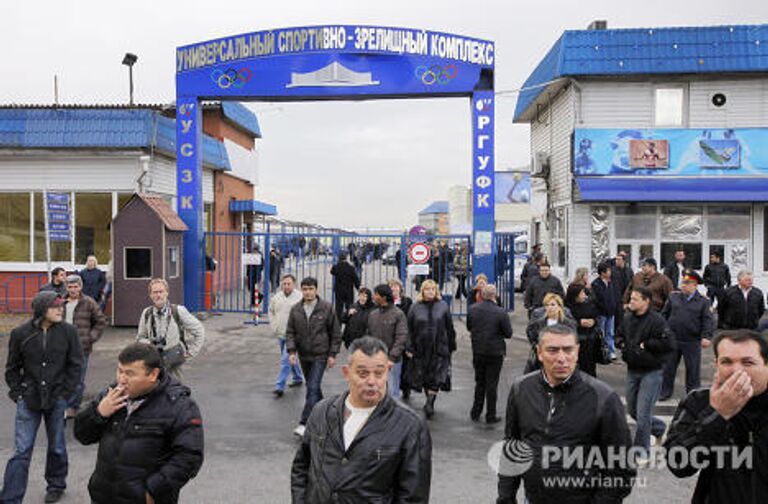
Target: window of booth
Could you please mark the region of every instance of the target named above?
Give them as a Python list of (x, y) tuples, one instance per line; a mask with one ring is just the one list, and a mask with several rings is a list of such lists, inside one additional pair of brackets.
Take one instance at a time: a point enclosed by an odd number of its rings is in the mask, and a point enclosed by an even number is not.
[(152, 249), (148, 247), (126, 247), (124, 250), (124, 278), (129, 279), (148, 279), (152, 278)]
[(18, 262), (26, 262), (30, 260), (30, 193), (0, 193), (0, 261)]
[(168, 278), (177, 278), (179, 275), (179, 247), (175, 246), (167, 247), (167, 258), (166, 273)]

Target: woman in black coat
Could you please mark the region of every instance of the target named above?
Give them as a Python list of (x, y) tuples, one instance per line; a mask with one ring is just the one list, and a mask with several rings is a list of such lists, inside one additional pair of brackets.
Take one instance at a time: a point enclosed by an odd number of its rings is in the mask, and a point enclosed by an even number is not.
[(409, 380), (413, 389), (419, 391), (423, 389), (426, 395), (424, 410), (428, 419), (434, 415), (434, 404), (439, 390), (451, 391), (451, 355), (456, 349), (456, 336), (449, 307), (438, 295), (438, 287), (435, 281), (427, 280), (422, 283), (421, 290), (416, 302), (409, 311), (408, 319), (409, 339), (406, 353), (412, 358)]
[[(392, 290), (394, 301), (394, 305), (398, 307), (407, 317), (413, 302), (411, 298), (403, 295), (404, 291), (402, 282), (398, 279), (389, 279), (388, 284)], [(411, 386), (408, 380), (410, 373), (408, 368), (412, 360), (404, 353), (402, 357), (402, 361), (400, 383), (401, 396), (404, 401), (410, 398)]]
[(372, 298), (372, 293), (367, 287), (361, 287), (358, 292), (358, 300), (347, 312), (343, 314), (341, 322), (345, 324), (342, 339), (347, 349), (353, 341), (365, 335), (367, 328), (367, 322), (369, 314), (375, 307)]
[(577, 323), (577, 332), (579, 343), (578, 368), (586, 373), (596, 377), (596, 356), (599, 349), (599, 327), (597, 323), (599, 311), (596, 305), (589, 297), (585, 286), (580, 284), (570, 284), (566, 296), (566, 304), (570, 309), (572, 315)]

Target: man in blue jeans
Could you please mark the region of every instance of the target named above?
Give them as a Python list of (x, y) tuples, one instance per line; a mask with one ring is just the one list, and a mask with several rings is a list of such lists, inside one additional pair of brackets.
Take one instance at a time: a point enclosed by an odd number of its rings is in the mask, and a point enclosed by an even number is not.
[(598, 324), (602, 331), (609, 346), (611, 359), (616, 359), (614, 337), (615, 317), (620, 307), (620, 303), (621, 295), (616, 284), (612, 278), (612, 270), (608, 261), (603, 261), (598, 266), (597, 270), (599, 277), (592, 282), (592, 291), (595, 303), (599, 313)]
[(652, 415), (654, 406), (660, 395), (663, 378), (663, 368), (667, 357), (674, 347), (674, 341), (670, 339), (670, 332), (662, 315), (651, 308), (652, 292), (646, 287), (633, 287), (629, 301), (629, 310), (625, 315), (621, 326), (625, 344), (622, 357), (627, 364), (626, 396), (628, 413), (638, 423), (633, 445), (643, 448), (645, 453), (637, 462), (641, 464), (647, 463), (650, 449), (650, 434), (660, 439), (667, 427), (662, 420)]
[(317, 291), (317, 280), (312, 277), (306, 277), (301, 281), (302, 301), (291, 308), (286, 328), (286, 347), (289, 354), (289, 363), (294, 366), (299, 360), (306, 382), (306, 399), (300, 422), (294, 431), (297, 436), (303, 436), (307, 420), (315, 404), (323, 398), (321, 383), (326, 368), (333, 368), (341, 343), (341, 335), (338, 321), (332, 305), (328, 302), (319, 298)]
[(288, 377), (293, 373), (293, 379), (290, 386), (298, 386), (303, 383), (304, 379), (300, 366), (296, 364), (291, 365), (288, 361), (288, 354), (286, 348), (285, 337), (288, 319), (291, 308), (302, 301), (302, 294), (295, 287), (295, 277), (289, 274), (282, 277), (281, 282), (281, 290), (276, 293), (270, 301), (269, 312), (269, 322), (271, 328), (277, 336), (281, 354), (280, 363), (280, 369), (273, 393), (278, 398), (283, 396)]
[(33, 319), (11, 331), (5, 376), (9, 391), (9, 396), (17, 405), (15, 424), (15, 451), (6, 466), (0, 500), (4, 504), (21, 504), (27, 488), (29, 467), (36, 436), (40, 423), (44, 418), (48, 442), (45, 473), (47, 485), (45, 503), (58, 502), (65, 491), (68, 462), (65, 437), (65, 413), (68, 398), (74, 393), (79, 383), (83, 356), (79, 338), (75, 327), (63, 321), (64, 314), (63, 301), (56, 292), (44, 291), (37, 294), (32, 303)]

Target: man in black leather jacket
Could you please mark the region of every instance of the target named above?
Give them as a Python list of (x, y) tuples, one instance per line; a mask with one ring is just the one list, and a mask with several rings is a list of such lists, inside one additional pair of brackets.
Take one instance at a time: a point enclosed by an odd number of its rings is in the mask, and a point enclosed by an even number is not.
[(689, 477), (701, 470), (691, 503), (699, 504), (728, 502), (734, 504), (754, 504), (766, 502), (768, 495), (768, 340), (758, 332), (746, 330), (720, 332), (713, 340), (716, 368), (712, 388), (695, 390), (678, 406), (665, 444), (668, 468), (678, 477)]
[(117, 383), (101, 393), (75, 417), (74, 436), (84, 445), (99, 443), (96, 467), (87, 486), (93, 504), (174, 504), (178, 502), (181, 488), (196, 475), (203, 463), (204, 441), (201, 415), (189, 389), (163, 370), (160, 354), (153, 346), (143, 343), (135, 343), (125, 347), (118, 357)]
[(348, 392), (319, 402), (312, 411), (291, 469), (291, 490), (293, 503), (323, 504), (327, 503), (356, 504), (363, 502), (411, 503), (429, 503), (431, 472), (431, 441), (428, 429), (422, 418), (406, 406), (390, 397), (387, 391), (388, 372), (392, 366), (386, 345), (380, 340), (367, 336), (354, 340), (349, 349), (349, 362), (341, 368), (349, 386)]
[[(625, 454), (631, 444), (625, 411), (618, 394), (606, 384), (577, 369), (579, 346), (575, 329), (560, 324), (543, 328), (537, 344), (538, 357), (543, 368), (514, 379), (508, 400), (504, 448), (500, 457), (497, 504), (515, 504), (520, 482), (524, 482), (526, 502), (534, 504), (572, 504), (619, 503), (630, 494), (635, 471)], [(567, 464), (563, 457), (549, 457), (548, 453), (561, 453), (565, 450), (599, 453), (607, 460), (606, 452), (619, 455), (613, 467), (587, 456), (579, 458), (585, 463)]]

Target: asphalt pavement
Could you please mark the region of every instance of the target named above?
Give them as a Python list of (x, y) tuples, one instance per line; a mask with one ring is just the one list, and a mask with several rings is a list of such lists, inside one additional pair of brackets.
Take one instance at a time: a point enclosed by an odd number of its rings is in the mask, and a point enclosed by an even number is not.
[[(287, 389), (283, 398), (275, 399), (272, 392), (278, 367), (278, 344), (266, 325), (245, 324), (251, 318), (240, 313), (211, 316), (205, 322), (207, 340), (204, 351), (185, 368), (185, 379), (202, 411), (206, 438), (206, 458), (200, 473), (182, 490), (181, 503), (290, 503), (290, 467), (298, 443), (292, 431), (298, 421), (304, 398), (304, 387)], [(453, 359), (453, 392), (440, 394), (436, 403), (436, 414), (429, 424), (433, 440), (432, 503), (493, 503), (496, 495), (496, 477), (487, 464), (487, 453), (491, 445), (503, 438), (503, 422), (492, 426), (469, 421), (469, 413), (473, 392), (473, 378), (469, 337), (462, 320), (456, 320), (460, 346)], [(634, 503), (689, 503), (696, 478), (680, 480), (664, 469), (640, 470), (638, 485), (627, 502)], [(89, 396), (113, 379), (117, 355), (122, 347), (133, 340), (134, 328), (109, 328), (95, 347), (87, 378)], [(68, 488), (62, 503), (88, 503), (87, 482), (95, 463), (96, 447), (81, 445), (71, 437), (71, 424), (68, 429), (69, 471)], [(524, 338), (525, 314), (519, 313), (512, 318), (516, 337), (510, 342), (500, 382), (499, 413), (503, 414), (511, 380), (522, 372), (529, 348)], [(32, 463), (26, 502), (43, 502), (44, 490), (45, 433), (41, 427)], [(4, 394), (0, 400), (0, 465), (12, 454), (15, 405)], [(625, 367), (619, 363), (599, 368), (598, 375), (623, 395)], [(323, 391), (328, 397), (345, 389), (339, 366), (326, 372)], [(676, 400), (657, 407), (657, 413), (668, 419), (673, 414)], [(711, 354), (705, 351), (704, 381), (712, 375)], [(0, 359), (6, 359), (8, 336), (0, 337)], [(422, 396), (413, 396), (410, 405), (419, 411), (425, 401)], [(682, 364), (676, 389), (677, 396), (682, 397)]]

